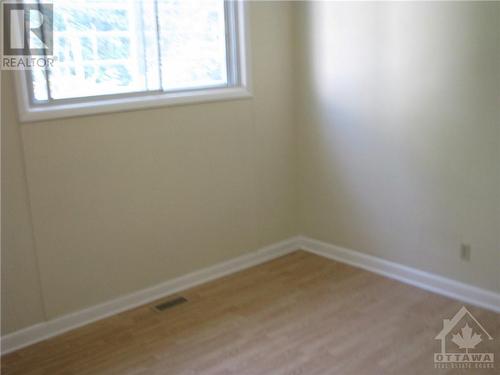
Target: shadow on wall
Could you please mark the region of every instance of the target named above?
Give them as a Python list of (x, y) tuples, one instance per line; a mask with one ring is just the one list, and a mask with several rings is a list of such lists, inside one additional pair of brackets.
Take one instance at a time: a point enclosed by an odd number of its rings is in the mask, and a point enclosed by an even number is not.
[[(500, 242), (497, 232), (500, 227), (500, 169), (500, 112), (496, 101), (500, 94), (500, 58), (497, 43), (500, 31), (497, 24), (500, 3), (374, 3), (370, 4), (310, 2), (302, 16), (306, 31), (302, 55), (311, 58), (304, 65), (309, 71), (302, 91), (304, 95), (301, 163), (303, 168), (302, 213), (306, 234), (325, 241), (379, 256), (494, 290), (499, 290)], [(472, 261), (468, 263), (459, 260), (459, 245), (463, 242), (472, 244)]]

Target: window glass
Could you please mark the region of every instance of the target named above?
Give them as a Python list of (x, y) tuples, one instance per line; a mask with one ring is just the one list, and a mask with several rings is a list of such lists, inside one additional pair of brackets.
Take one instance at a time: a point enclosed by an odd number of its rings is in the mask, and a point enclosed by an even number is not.
[(165, 90), (171, 90), (198, 87), (215, 86), (227, 84), (226, 47), (224, 9), (224, 2), (216, 0), (199, 1), (195, 0), (171, 0), (169, 1), (159, 1), (159, 8), (158, 12), (160, 27), (160, 39), (162, 66), (162, 83)]
[(237, 63), (228, 57), (225, 2), (221, 0), (82, 0), (78, 1), (54, 0), (54, 55), (57, 60), (48, 71), (32, 70), (32, 96), (37, 101), (47, 101), (139, 92), (158, 91), (179, 91), (190, 89), (228, 86), (228, 71)]

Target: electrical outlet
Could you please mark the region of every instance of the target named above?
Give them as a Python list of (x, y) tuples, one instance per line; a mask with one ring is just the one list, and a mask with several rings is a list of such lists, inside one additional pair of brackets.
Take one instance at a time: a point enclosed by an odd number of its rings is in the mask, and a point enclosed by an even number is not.
[(461, 243), (463, 244), (460, 245), (460, 258), (464, 261), (470, 261), (471, 257), (471, 248), (470, 244)]

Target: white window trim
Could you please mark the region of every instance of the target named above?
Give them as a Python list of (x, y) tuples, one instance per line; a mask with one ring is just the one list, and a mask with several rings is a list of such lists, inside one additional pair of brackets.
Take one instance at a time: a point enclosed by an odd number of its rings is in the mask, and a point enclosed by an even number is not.
[(127, 94), (116, 96), (83, 99), (75, 102), (56, 103), (48, 105), (32, 105), (28, 89), (28, 76), (25, 71), (15, 71), (15, 86), (20, 122), (30, 122), (114, 112), (119, 112), (176, 105), (248, 98), (252, 97), (250, 73), (250, 47), (248, 27), (247, 5), (245, 0), (235, 0), (237, 23), (237, 30), (238, 54), (240, 81), (238, 86), (232, 87), (209, 88), (174, 92)]

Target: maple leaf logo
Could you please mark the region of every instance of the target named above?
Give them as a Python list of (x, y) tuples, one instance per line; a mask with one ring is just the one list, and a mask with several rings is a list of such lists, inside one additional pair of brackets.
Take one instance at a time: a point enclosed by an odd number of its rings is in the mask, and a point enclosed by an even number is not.
[(467, 354), (469, 349), (474, 349), (476, 345), (482, 342), (481, 335), (476, 333), (472, 334), (472, 328), (469, 327), (467, 323), (461, 330), (462, 334), (454, 334), (451, 341), (458, 345), (460, 349), (465, 349)]

